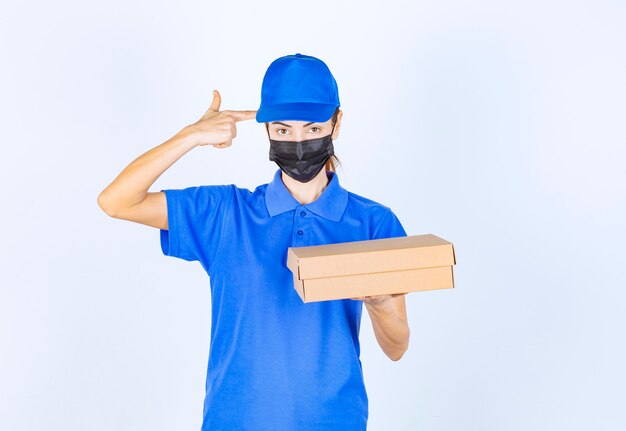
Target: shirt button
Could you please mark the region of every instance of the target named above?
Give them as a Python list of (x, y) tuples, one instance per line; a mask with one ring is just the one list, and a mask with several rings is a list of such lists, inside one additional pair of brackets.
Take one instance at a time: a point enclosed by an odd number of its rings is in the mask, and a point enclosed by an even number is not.
[(297, 233), (297, 234), (301, 236), (302, 234), (303, 236), (303, 231), (302, 230), (298, 230)]
[(306, 211), (301, 211), (300, 214), (301, 216), (305, 216), (306, 215)]

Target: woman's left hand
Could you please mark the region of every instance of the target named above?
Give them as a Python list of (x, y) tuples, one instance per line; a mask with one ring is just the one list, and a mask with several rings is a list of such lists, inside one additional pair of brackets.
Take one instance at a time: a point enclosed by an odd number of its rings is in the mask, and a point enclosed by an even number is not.
[(405, 293), (401, 293), (397, 294), (377, 295), (360, 297), (350, 298), (354, 300), (359, 300), (364, 302), (367, 304), (374, 304), (374, 305), (382, 303), (394, 297), (395, 297), (407, 294)]

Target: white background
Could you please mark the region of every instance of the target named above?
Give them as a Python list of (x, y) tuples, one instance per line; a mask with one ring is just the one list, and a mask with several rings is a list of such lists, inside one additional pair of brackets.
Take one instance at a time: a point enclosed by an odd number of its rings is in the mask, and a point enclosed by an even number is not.
[[(400, 362), (391, 362), (377, 345), (366, 313), (362, 325), (362, 358), (370, 402), (370, 430), (624, 430), (625, 330), (626, 108), (626, 7), (622, 1), (389, 1), (372, 3), (360, 1), (170, 2), (3, 2), (0, 8), (1, 221), (0, 280), (0, 430), (192, 430), (200, 428), (210, 330), (209, 280), (199, 264), (162, 256), (157, 229), (108, 217), (97, 205), (97, 196), (129, 162), (197, 120), (210, 105), (212, 88), (222, 92), (222, 109), (258, 109), (262, 76), (273, 59), (298, 52), (324, 59), (338, 82), (344, 118), (335, 149), (344, 166), (338, 172), (343, 187), (392, 207), (409, 234), (433, 233), (455, 243), (455, 289), (407, 295), (412, 344)], [(262, 126), (253, 120), (241, 124), (231, 148), (196, 147), (159, 178), (150, 191), (204, 184), (230, 184), (251, 189), (270, 180), (277, 166), (268, 160), (268, 142)]]

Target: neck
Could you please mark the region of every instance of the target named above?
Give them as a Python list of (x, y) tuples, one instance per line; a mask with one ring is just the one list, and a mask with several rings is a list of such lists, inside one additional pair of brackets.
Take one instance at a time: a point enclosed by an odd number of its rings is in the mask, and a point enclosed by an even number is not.
[(324, 167), (311, 181), (304, 183), (298, 181), (290, 177), (283, 172), (281, 172), (281, 178), (287, 189), (292, 195), (301, 205), (305, 205), (314, 201), (320, 196), (327, 185), (330, 181), (326, 173), (326, 169)]

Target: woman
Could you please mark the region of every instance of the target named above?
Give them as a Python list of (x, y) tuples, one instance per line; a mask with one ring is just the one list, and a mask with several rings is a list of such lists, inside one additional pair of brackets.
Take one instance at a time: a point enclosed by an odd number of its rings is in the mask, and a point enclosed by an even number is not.
[[(100, 195), (97, 202), (108, 215), (159, 228), (162, 251), (166, 255), (200, 263), (210, 277), (212, 304), (212, 327), (202, 430), (365, 430), (368, 416), (368, 401), (362, 374), (358, 336), (363, 302), (368, 310), (379, 345), (392, 360), (399, 360), (407, 349), (409, 337), (404, 295), (388, 295), (308, 303), (304, 304), (294, 289), (292, 275), (286, 265), (287, 248), (407, 235), (397, 218), (388, 207), (348, 191), (339, 185), (333, 143), (339, 134), (342, 116), (336, 83), (328, 67), (315, 57), (298, 54), (281, 57), (270, 64), (263, 80), (261, 106), (258, 111), (220, 111), (221, 97), (215, 90), (210, 108), (197, 122), (182, 129), (177, 135), (131, 162)], [(199, 146), (229, 147), (236, 136), (236, 122), (254, 118), (265, 125), (270, 143), (270, 157), (279, 167), (272, 181), (251, 191), (232, 184), (191, 187), (148, 192), (149, 188), (162, 173), (187, 152)]]

